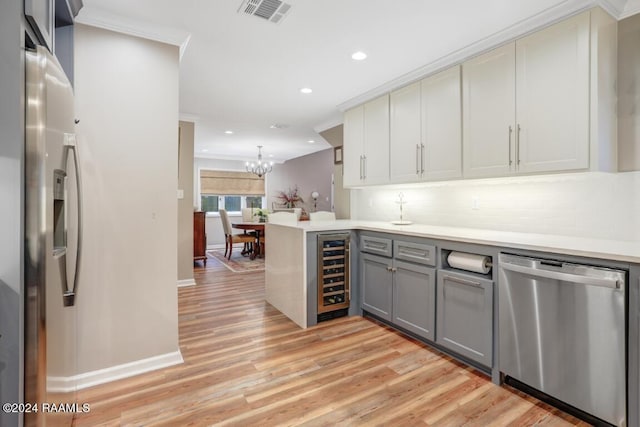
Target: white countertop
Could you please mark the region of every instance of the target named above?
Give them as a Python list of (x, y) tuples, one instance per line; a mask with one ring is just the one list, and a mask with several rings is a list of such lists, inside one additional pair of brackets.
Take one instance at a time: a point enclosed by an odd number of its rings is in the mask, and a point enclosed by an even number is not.
[(640, 263), (640, 242), (598, 239), (567, 236), (525, 233), (456, 227), (433, 226), (421, 224), (403, 225), (395, 225), (385, 222), (342, 220), (320, 222), (301, 221), (294, 225), (287, 225), (308, 232), (316, 232), (353, 229), (383, 232), (452, 241), (546, 252), (634, 263)]

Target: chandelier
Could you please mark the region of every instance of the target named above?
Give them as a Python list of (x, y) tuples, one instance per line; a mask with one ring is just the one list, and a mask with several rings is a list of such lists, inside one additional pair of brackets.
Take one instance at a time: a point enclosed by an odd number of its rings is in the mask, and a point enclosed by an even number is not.
[(257, 146), (259, 150), (257, 164), (252, 162), (253, 163), (246, 162), (245, 167), (246, 167), (246, 171), (254, 174), (261, 178), (268, 173), (272, 171), (273, 162), (268, 163), (262, 161), (261, 148), (264, 146)]

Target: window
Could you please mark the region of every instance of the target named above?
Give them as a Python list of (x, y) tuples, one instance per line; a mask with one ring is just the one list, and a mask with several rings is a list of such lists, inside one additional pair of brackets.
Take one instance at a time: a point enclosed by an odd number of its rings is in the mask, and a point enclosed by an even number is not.
[(264, 178), (260, 178), (253, 174), (245, 172), (231, 171), (221, 171), (200, 169), (199, 173), (200, 177), (199, 187), (200, 195), (200, 206), (202, 211), (209, 212), (219, 212), (220, 209), (224, 209), (230, 212), (241, 212), (242, 208), (248, 207), (259, 208), (264, 208), (266, 204), (264, 185)]
[(265, 199), (261, 196), (247, 196), (246, 199), (246, 206), (244, 207), (253, 208), (263, 208), (263, 199)]
[(219, 196), (213, 195), (201, 195), (201, 210), (205, 212), (219, 212)]
[(264, 196), (237, 196), (231, 195), (221, 196), (217, 195), (201, 194), (201, 210), (205, 212), (219, 212), (219, 209), (224, 209), (230, 212), (241, 212), (241, 208), (264, 208), (266, 202)]

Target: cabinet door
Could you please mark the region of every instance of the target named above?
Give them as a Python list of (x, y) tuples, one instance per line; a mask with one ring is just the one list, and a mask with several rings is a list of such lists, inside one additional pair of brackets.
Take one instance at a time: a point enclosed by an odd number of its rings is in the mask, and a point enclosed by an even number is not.
[(511, 173), (514, 159), (515, 103), (515, 45), (512, 43), (465, 62), (462, 67), (463, 125), (463, 173), (465, 177), (505, 176)]
[(361, 253), (360, 269), (361, 279), (362, 303), (362, 309), (376, 315), (382, 319), (391, 321), (392, 283), (391, 259), (373, 255)]
[(462, 176), (462, 148), (460, 66), (456, 66), (423, 80), (421, 85), (422, 89), (421, 103), (422, 119), (422, 137), (424, 145), (422, 153), (422, 177), (428, 180), (457, 178)]
[(393, 306), (393, 323), (405, 329), (430, 340), (434, 340), (435, 312), (435, 269), (400, 261), (394, 261)]
[(344, 119), (343, 166), (343, 184), (345, 187), (362, 185), (362, 162), (364, 134), (364, 107), (360, 106), (345, 112)]
[(588, 168), (589, 144), (589, 13), (587, 12), (516, 41), (516, 80), (517, 102), (516, 106), (518, 149), (517, 155), (518, 171), (524, 173)]
[(395, 183), (404, 182), (414, 182), (419, 180), (421, 175), (421, 166), (420, 162), (422, 141), (421, 118), (421, 84), (418, 82), (391, 93), (390, 98), (390, 180)]
[(493, 282), (444, 270), (439, 270), (437, 284), (437, 321), (436, 342), (445, 347), (459, 354), (484, 365), (488, 367), (492, 367), (493, 323)]
[(367, 184), (384, 184), (389, 182), (389, 96), (386, 95), (364, 104), (364, 157), (363, 170), (364, 182)]

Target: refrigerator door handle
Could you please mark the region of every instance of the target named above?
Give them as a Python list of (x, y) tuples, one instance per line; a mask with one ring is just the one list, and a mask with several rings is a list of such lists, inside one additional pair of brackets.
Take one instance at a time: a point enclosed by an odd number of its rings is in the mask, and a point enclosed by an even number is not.
[[(75, 263), (75, 272), (73, 282), (73, 287), (69, 290), (68, 282), (63, 296), (63, 303), (65, 307), (71, 306), (75, 306), (75, 297), (78, 287), (78, 279), (81, 261), (82, 235), (82, 194), (79, 161), (75, 134), (65, 134), (64, 149), (64, 157), (66, 165), (65, 170), (68, 170), (69, 156), (69, 151), (73, 152), (73, 161), (74, 165), (77, 199), (77, 239)], [(68, 281), (68, 274), (66, 279)]]

